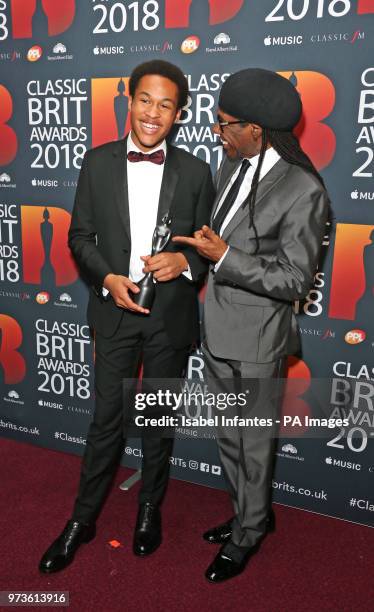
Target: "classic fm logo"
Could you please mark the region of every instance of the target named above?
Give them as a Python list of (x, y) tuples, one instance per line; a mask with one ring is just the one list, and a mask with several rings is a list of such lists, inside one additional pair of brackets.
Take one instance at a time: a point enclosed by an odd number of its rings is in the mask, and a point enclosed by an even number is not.
[(32, 38), (36, 30), (45, 27), (45, 36), (56, 36), (69, 29), (74, 20), (76, 8), (75, 0), (10, 0), (13, 39)]

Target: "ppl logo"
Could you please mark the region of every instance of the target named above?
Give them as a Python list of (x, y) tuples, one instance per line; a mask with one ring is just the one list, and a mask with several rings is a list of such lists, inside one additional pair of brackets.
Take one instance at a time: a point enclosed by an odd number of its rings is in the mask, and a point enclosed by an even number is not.
[(300, 95), (303, 105), (303, 114), (300, 121), (296, 127), (295, 132), (298, 137), (303, 148), (313, 161), (318, 169), (322, 169), (331, 163), (335, 153), (336, 145), (336, 138), (332, 128), (327, 125), (323, 122), (331, 113), (335, 104), (335, 89), (333, 84), (329, 78), (322, 73), (311, 71), (297, 71), (293, 72), (278, 72), (283, 76), (288, 79), (296, 88)]
[(5, 384), (16, 384), (22, 381), (26, 372), (26, 365), (24, 357), (17, 351), (22, 343), (23, 337), (22, 330), (18, 322), (13, 318), (4, 314), (0, 314), (0, 363), (2, 370), (3, 380)]
[(190, 54), (196, 52), (199, 47), (200, 43), (200, 39), (196, 36), (191, 35), (184, 40), (181, 45), (181, 49), (182, 53), (186, 54)]
[(28, 50), (27, 57), (28, 61), (33, 62), (37, 61), (41, 58), (42, 54), (42, 48), (39, 46), (35, 45)]
[(12, 24), (12, 31), (14, 39), (25, 38), (30, 38), (45, 27), (45, 35), (52, 36), (56, 36), (67, 30), (73, 22), (75, 15), (75, 0), (44, 0), (10, 0)]
[[(299, 436), (303, 434), (308, 427), (304, 425), (305, 417), (310, 416), (310, 409), (309, 405), (302, 397), (307, 391), (310, 385), (311, 377), (311, 372), (308, 366), (304, 361), (292, 356), (287, 359), (284, 392), (282, 397), (281, 420), (280, 435)], [(303, 425), (291, 425), (293, 417), (298, 417)], [(291, 417), (291, 421), (285, 426), (285, 417)]]
[(365, 326), (372, 311), (374, 302), (374, 225), (337, 224), (334, 250), (329, 307), (329, 317), (339, 319), (354, 320)]
[(13, 128), (7, 123), (11, 120), (13, 113), (13, 100), (9, 90), (0, 84), (0, 166), (10, 164), (16, 156), (18, 147), (18, 142), (16, 134)]
[(345, 342), (351, 345), (356, 345), (362, 342), (366, 339), (366, 333), (362, 330), (356, 329), (354, 329), (346, 333), (345, 338)]
[(165, 0), (165, 28), (186, 28), (203, 14), (207, 13), (208, 24), (213, 26), (233, 19), (244, 5), (244, 0), (180, 0), (177, 2), (174, 0)]
[(35, 300), (36, 299), (37, 304), (43, 305), (49, 302), (50, 298), (50, 294), (48, 292), (44, 291), (37, 293)]
[(130, 128), (130, 116), (128, 112), (128, 96), (129, 98), (128, 85), (129, 77), (119, 77), (117, 78), (96, 78), (92, 79), (91, 95), (92, 95), (92, 146), (96, 147), (109, 141), (122, 139), (128, 132)]
[(78, 272), (67, 243), (68, 232), (71, 218), (69, 213), (65, 210), (57, 207), (31, 206), (21, 205), (22, 241), (23, 278), (25, 283), (36, 284), (48, 288), (72, 284), (78, 277)]

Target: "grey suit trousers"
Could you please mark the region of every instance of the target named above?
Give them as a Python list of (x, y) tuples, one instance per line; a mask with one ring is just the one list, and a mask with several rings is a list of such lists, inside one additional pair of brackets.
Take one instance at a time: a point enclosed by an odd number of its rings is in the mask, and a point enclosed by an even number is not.
[[(203, 350), (205, 361), (205, 375), (208, 386), (219, 392), (244, 392), (247, 387), (251, 388), (246, 405), (234, 410), (239, 417), (245, 418), (272, 419), (274, 426), (217, 427), (216, 434), (220, 457), (229, 493), (233, 503), (235, 515), (231, 540), (224, 547), (225, 552), (240, 561), (247, 548), (256, 545), (266, 533), (266, 521), (269, 511), (275, 440), (278, 428), (274, 421), (278, 418), (283, 383), (284, 357), (274, 362), (262, 364), (220, 359), (214, 356), (204, 343)], [(233, 408), (227, 416), (233, 416)]]

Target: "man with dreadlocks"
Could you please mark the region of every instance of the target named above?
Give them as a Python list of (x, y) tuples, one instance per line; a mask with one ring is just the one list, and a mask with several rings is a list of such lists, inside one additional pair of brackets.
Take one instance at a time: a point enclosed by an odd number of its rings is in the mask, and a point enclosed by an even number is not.
[[(220, 92), (217, 122), (213, 130), (221, 139), (226, 155), (216, 177), (217, 195), (210, 226), (203, 226), (192, 238), (175, 236), (174, 240), (193, 246), (211, 262), (205, 304), (203, 348), (208, 382), (215, 382), (215, 389), (227, 389), (227, 379), (243, 390), (244, 379), (251, 380), (254, 391), (249, 397), (252, 406), (243, 414), (271, 416), (274, 424), (279, 403), (273, 393), (283, 375), (286, 356), (299, 350), (297, 324), (292, 308), (293, 301), (304, 298), (312, 285), (328, 214), (328, 197), (322, 179), (292, 132), (301, 117), (302, 107), (299, 95), (291, 82), (276, 73), (261, 69), (246, 69), (231, 75), (224, 84)], [(207, 541), (224, 545), (205, 573), (210, 582), (221, 582), (241, 573), (267, 533), (275, 528), (270, 493), (274, 454), (274, 430), (268, 427), (220, 428), (217, 432), (217, 441), (228, 489), (233, 502), (235, 516), (226, 523), (203, 534)]]

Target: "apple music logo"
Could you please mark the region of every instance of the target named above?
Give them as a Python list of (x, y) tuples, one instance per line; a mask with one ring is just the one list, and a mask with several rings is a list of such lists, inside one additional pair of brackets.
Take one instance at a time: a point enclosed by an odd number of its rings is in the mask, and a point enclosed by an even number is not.
[(351, 192), (350, 196), (352, 200), (374, 200), (374, 192), (364, 192), (360, 191), (356, 188), (355, 190)]
[(278, 37), (268, 35), (264, 39), (264, 46), (293, 45), (299, 45), (303, 43), (303, 35), (294, 35), (276, 36)]

